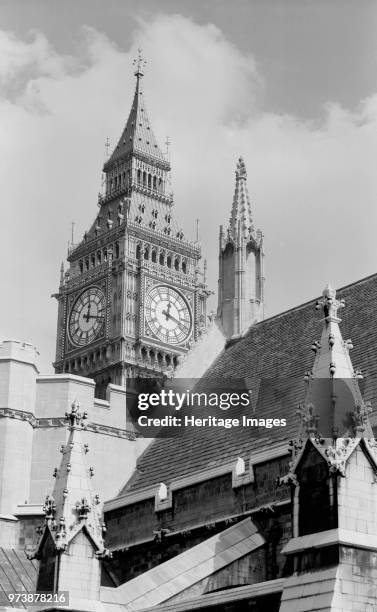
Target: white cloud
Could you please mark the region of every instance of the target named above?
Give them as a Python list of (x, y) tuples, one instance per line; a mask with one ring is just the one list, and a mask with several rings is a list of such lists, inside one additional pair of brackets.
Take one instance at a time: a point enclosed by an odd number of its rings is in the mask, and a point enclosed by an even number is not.
[(361, 102), (357, 110), (342, 109), (335, 101), (326, 105), (321, 123), (265, 113), (262, 106), (264, 80), (254, 59), (239, 52), (214, 25), (200, 26), (180, 16), (160, 16), (150, 23), (140, 22), (126, 53), (115, 46), (102, 34), (84, 27), (81, 45), (73, 56), (60, 56), (41, 33), (34, 33), (28, 42), (17, 39), (12, 33), (0, 32), (0, 82), (7, 97), (0, 98), (0, 140), (2, 200), (1, 249), (4, 300), (0, 304), (1, 337), (19, 337), (39, 345), (44, 370), (53, 358), (56, 306), (48, 297), (57, 288), (60, 260), (64, 259), (71, 221), (75, 220), (81, 236), (97, 212), (96, 201), (106, 136), (114, 145), (131, 106), (134, 84), (131, 66), (136, 48), (140, 43), (148, 61), (145, 79), (146, 100), (152, 123), (161, 144), (168, 133), (172, 141), (173, 185), (176, 197), (176, 213), (187, 233), (194, 235), (195, 217), (200, 217), (212, 288), (216, 289), (218, 224), (227, 222), (233, 193), (233, 175), (238, 154), (245, 156), (256, 221), (265, 233), (268, 307), (271, 314), (318, 294), (328, 278), (337, 286), (375, 271), (376, 252), (375, 239), (377, 180), (371, 164), (376, 157), (377, 95)]

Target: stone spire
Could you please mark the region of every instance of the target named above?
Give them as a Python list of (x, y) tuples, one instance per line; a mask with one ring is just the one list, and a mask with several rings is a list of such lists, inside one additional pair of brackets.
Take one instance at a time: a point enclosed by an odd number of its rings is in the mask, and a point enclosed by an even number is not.
[(236, 173), (236, 182), (229, 224), (225, 235), (221, 225), (219, 240), (219, 288), (217, 317), (224, 333), (227, 338), (240, 336), (254, 323), (263, 319), (264, 315), (264, 307), (263, 236), (261, 230), (255, 231), (253, 224), (250, 200), (247, 189), (247, 175), (244, 160), (240, 157), (237, 164)]
[(306, 372), (304, 379), (307, 385), (304, 402), (297, 411), (300, 419), (298, 435), (291, 443), (292, 459), (289, 472), (281, 481), (296, 483), (296, 471), (309, 440), (327, 462), (330, 472), (345, 475), (346, 465), (348, 459), (361, 440), (374, 463), (377, 463), (377, 452), (372, 429), (369, 419), (370, 403), (363, 400), (358, 382), (362, 377), (361, 372), (353, 368), (349, 353), (353, 346), (350, 339), (344, 341), (340, 332), (338, 310), (345, 306), (344, 300), (337, 299), (336, 291), (328, 284), (323, 291), (322, 298), (317, 301), (316, 308), (322, 310), (324, 315), (322, 333), (320, 341), (314, 341), (311, 348), (316, 354), (312, 371)]
[(361, 435), (373, 436), (367, 413), (369, 409), (363, 401), (358, 382), (362, 377), (360, 370), (354, 370), (350, 357), (349, 352), (353, 347), (351, 340), (343, 340), (339, 326), (341, 320), (338, 316), (338, 311), (345, 306), (344, 300), (336, 298), (336, 291), (328, 284), (324, 290), (321, 299), (317, 301), (316, 308), (323, 311), (324, 316), (322, 332), (320, 341), (313, 342), (312, 349), (316, 354), (312, 371), (305, 374), (307, 388), (304, 406), (300, 408), (302, 419), (302, 433), (310, 436), (320, 434), (325, 437), (331, 437)]
[(134, 74), (136, 78), (136, 86), (132, 106), (127, 121), (117, 145), (109, 159), (104, 166), (104, 171), (108, 172), (116, 162), (124, 160), (131, 154), (140, 156), (148, 161), (152, 161), (160, 166), (165, 170), (170, 171), (170, 165), (158, 144), (152, 129), (148, 116), (142, 84), (142, 79), (144, 75), (143, 68), (145, 62), (141, 55), (140, 48), (137, 60), (133, 60), (136, 67)]
[(240, 232), (244, 238), (249, 236), (249, 234), (254, 234), (251, 205), (247, 187), (247, 173), (245, 163), (241, 156), (238, 161), (235, 174), (236, 176), (236, 181), (232, 207), (229, 223), (229, 233), (235, 240)]
[[(69, 433), (67, 444), (61, 447), (62, 458), (60, 467), (54, 469), (55, 484), (52, 495), (47, 496), (43, 507), (46, 524), (35, 556), (41, 560), (38, 581), (38, 590), (68, 590), (72, 595), (91, 598), (98, 598), (100, 583), (100, 570), (99, 559), (109, 555), (104, 546), (104, 527), (99, 509), (99, 496), (93, 493), (91, 479), (94, 473), (93, 468), (87, 467), (85, 455), (89, 452), (88, 445), (83, 443), (81, 435), (87, 413), (80, 413), (78, 401), (73, 401), (70, 413), (66, 414)], [(53, 577), (46, 571), (51, 556), (60, 558)]]
[[(368, 594), (373, 588), (373, 579), (363, 581), (355, 588), (349, 573), (350, 559), (353, 564), (363, 541), (363, 554), (373, 554), (373, 535), (376, 531), (375, 509), (377, 501), (376, 485), (377, 463), (377, 446), (368, 417), (370, 406), (363, 401), (358, 382), (361, 374), (353, 368), (349, 354), (352, 344), (351, 340), (344, 341), (340, 332), (338, 312), (345, 305), (344, 300), (336, 298), (336, 291), (327, 284), (315, 307), (323, 312), (321, 341), (314, 341), (311, 348), (315, 353), (313, 369), (305, 374), (306, 390), (304, 403), (298, 410), (301, 420), (298, 436), (289, 444), (292, 457), (287, 475), (280, 479), (280, 484), (290, 484), (293, 505), (292, 512), (292, 538), (281, 551), (289, 557), (288, 567), (294, 568), (293, 574), (286, 579), (279, 610), (285, 612), (295, 609), (320, 610), (348, 610), (356, 601), (360, 609), (365, 609)], [(313, 565), (326, 587), (313, 590)], [(339, 554), (328, 573), (328, 559), (335, 546)], [(303, 558), (315, 559), (314, 563), (301, 566), (300, 572), (296, 570)], [(316, 552), (319, 548), (322, 552), (320, 557)]]

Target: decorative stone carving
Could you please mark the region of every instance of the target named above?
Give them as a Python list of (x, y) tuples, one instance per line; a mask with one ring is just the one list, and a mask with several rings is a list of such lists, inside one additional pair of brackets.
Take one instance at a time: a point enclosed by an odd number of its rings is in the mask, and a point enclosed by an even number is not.
[(296, 412), (300, 417), (303, 430), (308, 436), (314, 436), (318, 434), (318, 427), (319, 417), (316, 412), (313, 403), (308, 404), (300, 405)]
[(70, 427), (75, 427), (84, 428), (84, 422), (87, 418), (87, 412), (79, 412), (80, 404), (76, 398), (71, 405), (71, 411), (66, 413), (65, 415)]
[(43, 506), (42, 507), (43, 512), (45, 513), (45, 517), (47, 521), (52, 520), (55, 518), (56, 512), (56, 506), (54, 498), (51, 496), (47, 495)]
[(77, 502), (75, 506), (78, 516), (79, 520), (86, 520), (91, 509), (91, 507), (86, 498), (82, 498), (81, 500)]

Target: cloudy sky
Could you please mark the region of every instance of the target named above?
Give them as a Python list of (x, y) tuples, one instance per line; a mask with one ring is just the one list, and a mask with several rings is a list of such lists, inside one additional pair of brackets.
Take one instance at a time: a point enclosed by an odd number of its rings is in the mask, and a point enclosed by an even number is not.
[(240, 154), (245, 158), (256, 225), (265, 233), (267, 312), (269, 316), (317, 296), (329, 279), (337, 288), (377, 271), (377, 171), (377, 3), (372, 0), (107, 0), (0, 0), (0, 151), (1, 211), (0, 240), (2, 287), (0, 306), (0, 337), (28, 340), (39, 348), (41, 371), (51, 371), (55, 340), (57, 302), (49, 296), (58, 289), (60, 263), (65, 257), (73, 220), (77, 242), (95, 217), (107, 136), (114, 146), (130, 109), (134, 86), (132, 60), (140, 45), (148, 62), (144, 82), (148, 112), (161, 144), (170, 137), (175, 212), (187, 236), (195, 238), (195, 219), (199, 216), (204, 255), (208, 258), (210, 287), (216, 290), (218, 225), (228, 220), (233, 193), (235, 164)]

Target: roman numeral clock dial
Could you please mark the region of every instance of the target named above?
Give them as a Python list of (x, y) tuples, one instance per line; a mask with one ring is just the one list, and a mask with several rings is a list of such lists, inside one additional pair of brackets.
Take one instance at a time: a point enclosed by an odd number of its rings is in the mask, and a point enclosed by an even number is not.
[(154, 336), (162, 342), (170, 344), (181, 344), (187, 340), (191, 334), (192, 330), (192, 317), (190, 307), (182, 295), (177, 291), (171, 287), (163, 285), (156, 286), (147, 294), (145, 304), (145, 317), (149, 327)]
[(91, 287), (83, 292), (75, 301), (70, 312), (68, 326), (69, 336), (72, 343), (77, 346), (84, 346), (94, 341), (100, 334), (103, 328), (105, 319), (105, 307), (106, 303), (104, 293), (97, 287)]

